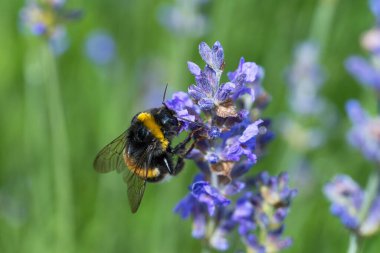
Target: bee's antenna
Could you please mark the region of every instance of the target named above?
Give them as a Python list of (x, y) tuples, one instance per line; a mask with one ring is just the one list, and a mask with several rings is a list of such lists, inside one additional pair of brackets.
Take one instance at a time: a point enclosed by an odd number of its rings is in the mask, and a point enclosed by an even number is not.
[(166, 95), (168, 84), (168, 82), (165, 87), (163, 98), (162, 103), (165, 104), (164, 102), (165, 102)]

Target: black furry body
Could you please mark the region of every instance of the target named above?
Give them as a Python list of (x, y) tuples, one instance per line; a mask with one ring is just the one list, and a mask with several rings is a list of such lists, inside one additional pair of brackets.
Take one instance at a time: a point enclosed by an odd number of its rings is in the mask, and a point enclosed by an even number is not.
[[(186, 144), (191, 140), (190, 134), (184, 141), (173, 148), (170, 145), (173, 138), (179, 133), (181, 126), (174, 113), (164, 105), (161, 107), (151, 109), (137, 114), (133, 117), (130, 127), (121, 135), (101, 150), (95, 159), (94, 164), (95, 170), (101, 173), (106, 173), (115, 170), (122, 174), (128, 189), (128, 198), (132, 212), (136, 212), (140, 204), (145, 188), (146, 182), (156, 182), (160, 181), (167, 175), (175, 175), (181, 171), (184, 165), (184, 156), (189, 150), (185, 151)], [(177, 158), (176, 162), (173, 161), (176, 156)]]

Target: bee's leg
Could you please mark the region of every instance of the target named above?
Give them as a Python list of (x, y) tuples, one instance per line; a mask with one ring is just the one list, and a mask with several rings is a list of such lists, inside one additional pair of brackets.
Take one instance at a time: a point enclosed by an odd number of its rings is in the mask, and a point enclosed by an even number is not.
[[(178, 155), (182, 157), (186, 156), (191, 150), (186, 150), (186, 145), (190, 142), (192, 138), (192, 134), (189, 134), (182, 142), (178, 144), (172, 149), (170, 153)], [(191, 147), (191, 148), (192, 149), (194, 147)], [(193, 146), (195, 145), (191, 145)]]
[(184, 164), (184, 159), (182, 157), (178, 157), (177, 162), (174, 168), (172, 175), (176, 175), (180, 172), (181, 172), (183, 168), (185, 163)]

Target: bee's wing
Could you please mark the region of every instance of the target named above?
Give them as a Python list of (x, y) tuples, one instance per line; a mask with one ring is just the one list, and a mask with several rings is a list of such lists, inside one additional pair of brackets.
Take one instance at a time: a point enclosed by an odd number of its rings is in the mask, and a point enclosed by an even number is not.
[[(124, 175), (124, 180), (128, 186), (128, 191), (127, 189), (129, 203), (132, 213), (135, 213), (139, 207), (145, 190), (146, 181), (135, 174), (144, 174), (137, 172), (133, 173), (128, 170)], [(145, 178), (147, 178), (148, 169), (151, 164), (152, 158), (152, 152), (153, 146), (148, 146), (148, 147), (140, 158), (140, 161), (138, 161), (139, 166), (139, 170), (143, 170), (145, 174)]]
[[(96, 157), (94, 163), (94, 167), (97, 172), (104, 173), (109, 172), (115, 170), (118, 172), (123, 174), (124, 181), (127, 185), (127, 190), (128, 198), (130, 206), (132, 212), (135, 213), (139, 207), (145, 190), (146, 180), (141, 178), (137, 175), (136, 171), (132, 171), (128, 169), (125, 163), (123, 155), (125, 151), (126, 145), (126, 135), (127, 131), (126, 131), (118, 137), (101, 150)], [(148, 171), (148, 167), (151, 162), (151, 149), (148, 148), (140, 159), (139, 164), (139, 170), (143, 170), (146, 174)], [(141, 175), (143, 173), (137, 173)]]
[(146, 181), (142, 179), (135, 174), (131, 173), (128, 171), (129, 172), (124, 174), (124, 180), (127, 185), (127, 192), (129, 204), (131, 209), (132, 213), (135, 213), (138, 209), (140, 205), (145, 189)]
[(115, 170), (117, 170), (120, 174), (126, 167), (123, 157), (123, 153), (126, 146), (126, 136), (127, 130), (118, 137), (102, 149), (97, 155), (94, 161), (94, 167), (96, 171), (102, 173), (106, 173)]

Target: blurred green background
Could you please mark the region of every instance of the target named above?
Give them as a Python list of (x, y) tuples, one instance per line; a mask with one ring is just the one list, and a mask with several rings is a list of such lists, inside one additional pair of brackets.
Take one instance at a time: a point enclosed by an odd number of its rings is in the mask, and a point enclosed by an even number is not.
[[(101, 175), (94, 172), (92, 162), (98, 151), (127, 128), (133, 115), (142, 110), (160, 104), (165, 84), (169, 83), (169, 91), (184, 90), (194, 81), (185, 64), (189, 59), (203, 66), (198, 51), (199, 42), (204, 41), (211, 45), (218, 39), (225, 49), (226, 73), (235, 69), (241, 56), (264, 67), (266, 71), (264, 86), (273, 99), (264, 114), (273, 120), (277, 137), (269, 146), (267, 153), (249, 173), (253, 174), (264, 169), (274, 175), (286, 169), (290, 172), (292, 185), (298, 187), (299, 193), (292, 206), (284, 234), (293, 237), (294, 245), (284, 252), (343, 252), (347, 251), (349, 234), (329, 211), (329, 204), (322, 192), (323, 185), (337, 173), (348, 173), (364, 187), (372, 165), (346, 142), (346, 133), (350, 126), (344, 108), (345, 101), (352, 98), (360, 99), (368, 110), (374, 111), (375, 99), (371, 92), (358, 85), (344, 68), (343, 62), (350, 54), (364, 54), (359, 42), (360, 35), (374, 25), (374, 19), (369, 10), (367, 1), (337, 0), (238, 0), (210, 0), (197, 10), (207, 18), (208, 26), (203, 34), (188, 34), (174, 33), (158, 22), (163, 5), (174, 5), (175, 1), (108, 0), (68, 1), (67, 8), (79, 8), (84, 10), (83, 19), (67, 24), (70, 43), (67, 51), (55, 59), (48, 55), (42, 39), (22, 34), (19, 23), (19, 11), (24, 1), (0, 1), (0, 116), (0, 252), (201, 252), (201, 242), (191, 238), (191, 221), (184, 221), (172, 211), (177, 202), (185, 195), (196, 169), (190, 161), (179, 176), (166, 183), (148, 185), (142, 204), (137, 214), (131, 215), (127, 201), (126, 188), (117, 172)], [(292, 116), (288, 104), (289, 91), (283, 73), (293, 60), (293, 51), (298, 43), (312, 37), (322, 44), (321, 60), (327, 79), (320, 94), (333, 106), (337, 122), (326, 130), (327, 141), (319, 148), (305, 154), (310, 164), (305, 179), (299, 176), (295, 166), (302, 153), (293, 148), (281, 135), (281, 118)], [(85, 43), (92, 31), (105, 30), (114, 38), (116, 49), (115, 59), (109, 64), (100, 66), (93, 63), (85, 54)], [(380, 241), (378, 236), (365, 241), (363, 252), (379, 253)]]

